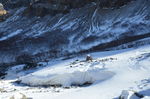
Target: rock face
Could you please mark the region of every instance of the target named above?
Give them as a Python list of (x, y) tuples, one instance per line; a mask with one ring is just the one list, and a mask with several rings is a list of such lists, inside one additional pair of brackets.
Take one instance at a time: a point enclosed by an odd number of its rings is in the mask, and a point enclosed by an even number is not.
[(126, 4), (132, 0), (121, 0), (123, 1), (117, 0), (73, 0), (75, 1), (69, 0), (31, 0), (29, 5), (27, 13), (29, 14), (30, 11), (32, 15), (41, 16), (45, 16), (47, 14), (55, 15), (61, 13), (65, 14), (68, 13), (69, 13), (70, 9), (79, 8), (83, 7), (84, 6), (89, 3), (94, 2), (98, 5), (97, 6), (110, 8), (115, 7), (119, 8), (120, 7)]
[(44, 16), (48, 14), (53, 15), (54, 17), (54, 15), (62, 13), (63, 14), (69, 13), (70, 8), (71, 9), (78, 8), (82, 7), (88, 3), (92, 2), (90, 1), (95, 1), (93, 0), (73, 0), (75, 1), (69, 0), (33, 0), (31, 1), (30, 2), (30, 3), (26, 12), (26, 14), (36, 15), (37, 16)]
[(11, 8), (16, 8), (24, 6), (28, 7), (27, 11), (24, 13), (38, 16), (44, 16), (48, 14), (55, 15), (61, 13), (65, 14), (70, 12), (68, 11), (71, 9), (77, 8), (80, 8), (86, 5), (87, 4), (94, 2), (98, 5), (97, 6), (110, 8), (114, 7), (118, 7), (119, 9), (119, 7), (124, 5), (131, 1), (132, 0), (120, 0), (122, 1), (118, 0), (10, 0), (9, 2), (5, 1), (2, 0), (3, 3), (6, 3), (6, 7)]

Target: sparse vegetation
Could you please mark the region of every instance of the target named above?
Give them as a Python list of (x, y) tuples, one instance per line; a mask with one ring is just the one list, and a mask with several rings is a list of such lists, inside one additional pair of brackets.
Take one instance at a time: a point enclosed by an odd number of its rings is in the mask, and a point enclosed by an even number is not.
[(25, 53), (17, 57), (16, 58), (16, 62), (19, 64), (25, 64), (26, 66), (25, 65), (24, 70), (30, 69), (33, 68), (37, 66), (37, 64), (34, 60), (33, 56), (27, 53)]

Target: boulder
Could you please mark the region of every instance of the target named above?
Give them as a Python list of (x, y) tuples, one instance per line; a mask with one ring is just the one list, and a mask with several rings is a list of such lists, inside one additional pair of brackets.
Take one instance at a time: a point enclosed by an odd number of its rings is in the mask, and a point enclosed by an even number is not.
[(22, 93), (17, 93), (15, 94), (9, 98), (7, 99), (28, 99), (30, 98), (26, 98), (28, 97)]
[(5, 10), (0, 10), (0, 16), (6, 15), (7, 13), (7, 11)]
[(8, 12), (4, 9), (3, 4), (0, 3), (0, 22), (5, 20), (7, 17)]
[(120, 96), (119, 95), (119, 99), (140, 99), (144, 97), (144, 96), (134, 91), (130, 90), (123, 90)]

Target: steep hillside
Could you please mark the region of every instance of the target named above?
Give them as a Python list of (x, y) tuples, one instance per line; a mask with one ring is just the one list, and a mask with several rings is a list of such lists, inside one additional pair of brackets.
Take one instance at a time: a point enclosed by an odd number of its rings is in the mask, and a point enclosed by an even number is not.
[(67, 0), (32, 0), (19, 0), (9, 1), (1, 0), (11, 16), (1, 23), (0, 21), (0, 63), (7, 62), (14, 62), (16, 57), (24, 53), (28, 53), (34, 55), (36, 61), (41, 61), (45, 59), (55, 57), (68, 55), (76, 53), (81, 53), (86, 52), (107, 50), (125, 48), (144, 45), (150, 43), (150, 5), (150, 0), (123, 0), (122, 2), (119, 0), (114, 0), (111, 2), (108, 0), (77, 0), (73, 1)]

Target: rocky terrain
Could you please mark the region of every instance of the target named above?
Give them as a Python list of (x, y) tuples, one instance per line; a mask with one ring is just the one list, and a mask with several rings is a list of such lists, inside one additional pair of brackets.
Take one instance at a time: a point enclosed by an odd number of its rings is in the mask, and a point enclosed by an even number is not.
[(70, 99), (70, 97), (73, 99), (150, 99), (150, 77), (149, 73), (150, 69), (150, 13), (150, 0), (0, 0), (0, 99)]
[(149, 44), (150, 30), (150, 6), (149, 8), (150, 0), (121, 0), (123, 1), (117, 0), (110, 1), (108, 0), (73, 0), (75, 1), (67, 0), (1, 0), (5, 8), (9, 13), (9, 17), (4, 21), (0, 23), (0, 63), (11, 63), (16, 61), (15, 58), (25, 53), (35, 56), (35, 61), (43, 61), (46, 59), (56, 58), (56, 57), (72, 55), (78, 53), (86, 53), (94, 51), (110, 50), (115, 47), (116, 49), (132, 47), (144, 45)]

